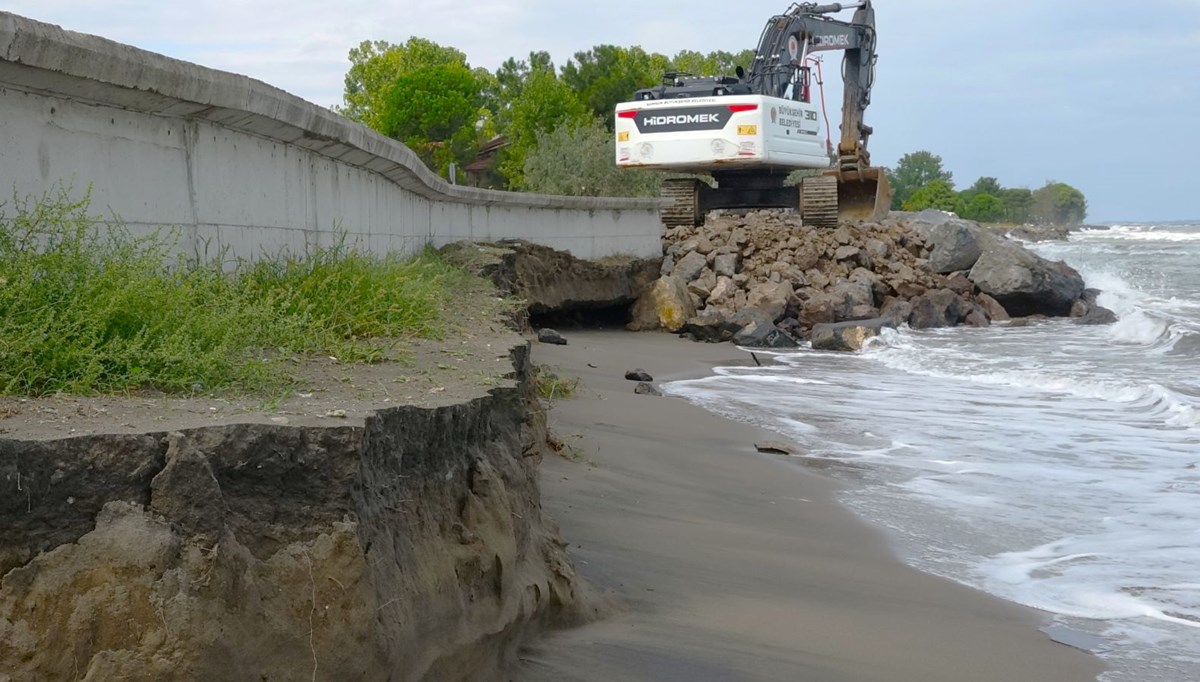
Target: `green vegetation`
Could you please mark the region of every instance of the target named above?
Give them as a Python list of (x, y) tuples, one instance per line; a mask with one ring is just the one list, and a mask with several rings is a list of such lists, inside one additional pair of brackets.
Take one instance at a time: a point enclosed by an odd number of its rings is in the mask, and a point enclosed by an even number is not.
[(934, 208), (944, 211), (953, 212), (961, 215), (965, 212), (962, 198), (954, 191), (951, 184), (945, 180), (935, 180), (916, 189), (904, 204), (904, 208), (908, 210), (923, 210), (929, 208)]
[(1005, 188), (995, 177), (981, 177), (969, 188), (960, 192), (955, 192), (951, 173), (943, 169), (941, 158), (925, 150), (904, 155), (887, 174), (893, 187), (893, 210), (919, 211), (930, 208), (953, 212), (967, 219), (983, 222), (1033, 223), (1067, 225), (1082, 223), (1087, 214), (1087, 201), (1081, 191), (1064, 183), (1052, 181), (1034, 192), (1026, 188)]
[(652, 171), (619, 169), (614, 162), (612, 134), (597, 121), (575, 126), (564, 124), (549, 132), (539, 134), (533, 147), (526, 156), (523, 176), (525, 188), (530, 191), (551, 194), (578, 196), (657, 196), (662, 183), (663, 175)]
[(52, 195), (0, 204), (0, 394), (22, 395), (119, 393), (148, 389), (174, 394), (221, 391), (265, 391), (287, 384), (284, 359), (320, 352), (348, 361), (370, 361), (382, 357), (384, 339), (439, 336), (443, 327), (443, 311), (457, 291), (475, 281), (428, 253), (408, 261), (366, 255), (343, 243), (291, 257), (240, 264), (230, 273), (218, 261), (190, 262), (174, 256), (177, 234), (136, 237), (118, 220), (104, 221), (88, 212), (88, 197), (73, 201), (64, 187)]
[(552, 402), (556, 398), (571, 397), (579, 387), (580, 379), (560, 376), (552, 370), (543, 365), (535, 365), (531, 373), (531, 379), (538, 395), (542, 398)]
[[(675, 57), (612, 45), (600, 45), (577, 53), (559, 69), (546, 52), (531, 52), (526, 59), (509, 58), (494, 73), (470, 66), (462, 52), (415, 36), (404, 43), (364, 42), (349, 52), (351, 66), (345, 78), (344, 101), (338, 112), (408, 145), (433, 170), (449, 178), (449, 165), (463, 166), (473, 161), (477, 152), (499, 134), (507, 141), (495, 161), (501, 189), (613, 196), (654, 193), (661, 180), (635, 173), (628, 180), (609, 177), (597, 181), (600, 163), (614, 167), (611, 134), (615, 104), (630, 99), (636, 89), (657, 85), (666, 71), (677, 71), (701, 75), (732, 74), (738, 65), (749, 69), (753, 51), (739, 53), (682, 51)], [(541, 172), (556, 164), (559, 176), (551, 189)], [(605, 131), (604, 155), (598, 153), (596, 130)], [(559, 159), (549, 159), (549, 150), (536, 153), (542, 145), (552, 145)]]
[(927, 151), (918, 151), (907, 154), (900, 159), (894, 169), (889, 169), (887, 175), (893, 190), (892, 210), (900, 210), (910, 200), (913, 194), (921, 188), (933, 182), (942, 182), (952, 189), (953, 185), (952, 173), (943, 169), (941, 157), (934, 155)]

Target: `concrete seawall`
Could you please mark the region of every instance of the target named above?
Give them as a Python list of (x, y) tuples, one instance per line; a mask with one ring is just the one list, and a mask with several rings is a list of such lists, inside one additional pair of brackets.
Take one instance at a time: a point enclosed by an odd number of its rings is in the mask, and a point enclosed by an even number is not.
[(620, 253), (652, 258), (661, 255), (659, 200), (564, 197), (494, 191), (451, 185), (429, 171), (409, 148), (330, 111), (248, 77), (206, 68), (0, 11), (0, 201), (16, 196), (41, 195), (62, 181), (78, 196), (90, 187), (94, 212), (117, 215), (138, 232), (165, 226), (181, 227), (185, 252), (215, 254), (221, 248), (235, 258), (329, 244), (340, 231), (373, 251), (411, 253), (428, 244), (439, 246), (452, 241), (521, 238), (592, 259)]

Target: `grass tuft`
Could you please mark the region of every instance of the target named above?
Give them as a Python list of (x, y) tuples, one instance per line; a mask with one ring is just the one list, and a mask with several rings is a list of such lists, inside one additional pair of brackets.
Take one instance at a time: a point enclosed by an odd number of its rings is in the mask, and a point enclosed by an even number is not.
[(63, 186), (37, 199), (17, 198), (0, 206), (0, 394), (37, 396), (56, 393), (107, 394), (149, 389), (175, 394), (218, 391), (255, 392), (274, 389), (288, 382), (281, 359), (324, 352), (345, 361), (370, 361), (382, 357), (383, 341), (416, 337), (437, 338), (444, 332), (445, 314), (459, 288), (475, 285), (473, 277), (440, 261), (431, 250), (409, 260), (364, 254), (342, 242), (299, 255), (239, 264), (230, 273), (216, 259), (206, 262), (187, 261), (177, 255), (178, 231), (135, 237), (119, 219), (104, 220), (89, 212), (90, 195), (74, 200)]
[(535, 365), (532, 369), (531, 377), (535, 390), (540, 397), (552, 402), (556, 398), (572, 397), (579, 387), (581, 381), (577, 378), (563, 377), (546, 367), (541, 365)]

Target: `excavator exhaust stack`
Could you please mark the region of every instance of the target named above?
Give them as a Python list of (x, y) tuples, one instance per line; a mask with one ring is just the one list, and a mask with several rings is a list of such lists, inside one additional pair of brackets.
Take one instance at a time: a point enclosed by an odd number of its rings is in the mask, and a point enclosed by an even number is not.
[(892, 190), (884, 169), (877, 167), (868, 167), (855, 171), (830, 171), (825, 175), (837, 178), (838, 216), (839, 222), (850, 221), (880, 221), (886, 218), (891, 206)]

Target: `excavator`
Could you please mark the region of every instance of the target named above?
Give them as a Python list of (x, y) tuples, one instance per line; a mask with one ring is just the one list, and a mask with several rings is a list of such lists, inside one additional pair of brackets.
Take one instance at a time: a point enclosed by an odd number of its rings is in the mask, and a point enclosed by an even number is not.
[[(785, 13), (771, 18), (764, 29), (748, 75), (741, 66), (733, 76), (697, 77), (682, 73), (666, 73), (660, 86), (637, 90), (632, 101), (618, 104), (615, 111), (616, 162), (619, 167), (658, 169), (691, 176), (665, 179), (662, 195), (671, 202), (661, 212), (666, 226), (701, 225), (710, 209), (779, 207), (797, 209), (804, 223), (820, 227), (835, 227), (842, 220), (881, 220), (889, 209), (892, 191), (882, 168), (872, 167), (866, 145), (873, 130), (863, 122), (874, 79), (877, 58), (874, 10), (870, 0), (848, 3), (793, 3)], [(843, 51), (844, 95), (840, 138), (836, 147), (822, 133), (824, 92), (814, 93), (814, 81), (821, 86), (819, 52)], [(820, 169), (820, 173), (802, 179), (798, 187), (786, 184), (789, 173), (801, 169)], [(848, 9), (856, 9), (850, 22), (830, 16)], [(715, 187), (695, 176), (711, 175)]]

